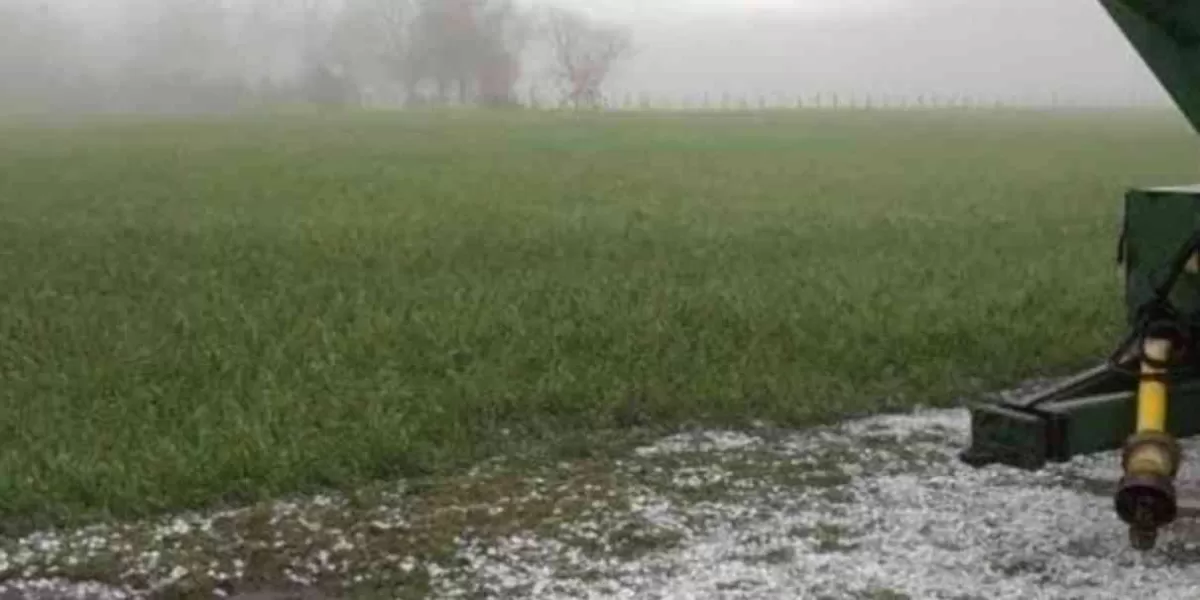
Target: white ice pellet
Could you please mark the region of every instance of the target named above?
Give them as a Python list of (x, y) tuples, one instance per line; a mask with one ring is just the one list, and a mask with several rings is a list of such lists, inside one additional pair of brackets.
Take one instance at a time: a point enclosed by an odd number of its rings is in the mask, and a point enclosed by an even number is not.
[[(849, 423), (839, 428), (800, 433), (770, 447), (778, 461), (812, 466), (830, 463), (850, 480), (825, 489), (764, 485), (736, 502), (691, 502), (646, 490), (630, 498), (631, 516), (649, 530), (676, 531), (681, 541), (628, 560), (600, 560), (550, 537), (516, 536), (491, 543), (474, 542), (460, 546), (459, 555), (471, 568), (467, 572), (435, 576), (438, 592), (453, 595), (468, 588), (513, 598), (852, 598), (874, 591), (931, 599), (973, 596), (999, 599), (1152, 597), (1167, 600), (1200, 598), (1200, 555), (1188, 556), (1185, 542), (1173, 546), (1174, 556), (1139, 556), (1128, 547), (1126, 531), (1113, 512), (1111, 498), (1063, 485), (1076, 477), (1116, 478), (1118, 471), (1112, 453), (1089, 457), (1032, 474), (999, 467), (976, 470), (956, 462), (955, 455), (967, 439), (966, 411), (922, 411)], [(718, 463), (729, 453), (753, 446), (760, 453), (766, 445), (761, 440), (716, 433), (676, 435), (636, 452), (643, 458), (683, 453), (707, 453), (709, 468), (683, 468), (665, 478), (667, 488), (681, 490), (730, 477)], [(830, 449), (855, 449), (864, 436), (924, 452), (932, 458), (906, 463), (882, 448), (838, 454), (836, 460), (821, 460)], [(574, 533), (610, 531), (615, 522), (590, 521), (572, 524)], [(795, 532), (823, 526), (834, 532), (827, 539)], [(1159, 542), (1168, 548), (1182, 532), (1166, 530)], [(849, 500), (832, 501), (823, 492), (833, 489)]]
[[(1116, 452), (1087, 457), (1032, 473), (999, 467), (973, 469), (958, 462), (955, 455), (968, 441), (968, 417), (964, 410), (920, 410), (768, 438), (734, 432), (692, 432), (669, 437), (637, 450), (614, 467), (621, 484), (561, 483), (531, 478), (535, 491), (481, 504), (499, 519), (528, 502), (554, 497), (553, 515), (568, 519), (553, 529), (518, 532), (500, 539), (480, 538), (467, 529), (456, 536), (457, 559), (445, 565), (421, 562), (412, 556), (373, 552), (362, 530), (336, 527), (322, 516), (348, 507), (341, 495), (282, 501), (272, 506), (271, 521), (280, 527), (265, 541), (289, 560), (288, 579), (309, 586), (316, 578), (341, 577), (348, 583), (390, 567), (403, 574), (423, 570), (431, 577), (434, 597), (730, 599), (855, 598), (887, 592), (922, 599), (974, 597), (1002, 599), (1200, 598), (1200, 517), (1186, 516), (1160, 536), (1160, 549), (1143, 556), (1131, 550), (1108, 495), (1084, 490), (1080, 480), (1114, 483), (1120, 473)], [(0, 585), (0, 597), (21, 598), (34, 589), (43, 597), (114, 599), (134, 596), (131, 589), (45, 578), (56, 571), (43, 563), (72, 567), (108, 551), (123, 554), (125, 574), (156, 589), (196, 575), (197, 569), (179, 564), (180, 551), (136, 545), (119, 529), (103, 524), (69, 533), (43, 532), (0, 542), (0, 572), (11, 578)], [(182, 543), (201, 534), (213, 540), (214, 524), (248, 515), (248, 508), (206, 515), (190, 513), (164, 520), (144, 531), (153, 540)], [(399, 493), (357, 521), (364, 530), (401, 535), (409, 522)], [(1180, 478), (1181, 504), (1200, 510), (1196, 465), (1187, 462)], [(245, 560), (228, 556), (199, 570), (235, 580), (245, 573)], [(245, 547), (237, 531), (219, 539), (224, 549)], [(1200, 462), (1200, 441), (1185, 442), (1187, 459)], [(453, 515), (469, 507), (448, 504), (441, 509)], [(356, 565), (358, 550), (376, 562)], [(806, 475), (822, 475), (806, 486)], [(725, 493), (709, 495), (711, 485)]]

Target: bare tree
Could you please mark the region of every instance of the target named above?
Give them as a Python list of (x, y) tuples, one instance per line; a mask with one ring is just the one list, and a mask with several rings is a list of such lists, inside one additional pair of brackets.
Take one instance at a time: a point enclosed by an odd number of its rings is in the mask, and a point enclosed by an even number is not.
[(297, 7), (300, 18), (301, 43), (300, 48), (302, 65), (301, 78), (302, 95), (310, 102), (322, 108), (341, 107), (355, 100), (358, 90), (346, 67), (337, 60), (332, 42), (337, 12), (327, 12), (326, 3), (321, 0), (300, 0)]
[(546, 11), (545, 29), (554, 62), (553, 75), (563, 88), (566, 102), (575, 107), (598, 107), (602, 101), (602, 89), (617, 63), (632, 53), (632, 36), (627, 28), (595, 22), (582, 13), (554, 6)]
[(330, 38), (331, 52), (333, 59), (351, 79), (355, 80), (364, 93), (371, 92), (378, 94), (386, 91), (390, 96), (399, 96), (395, 92), (407, 92), (405, 84), (409, 81), (408, 62), (411, 52), (411, 27), (417, 13), (416, 0), (347, 0), (335, 21)]
[(129, 6), (131, 52), (124, 64), (124, 81), (120, 87), (126, 103), (137, 109), (184, 111), (230, 110), (236, 108), (245, 90), (243, 59), (231, 48), (232, 35), (230, 14), (224, 5), (214, 2), (190, 2), (186, 0), (161, 0), (153, 4)]
[(534, 32), (534, 24), (531, 16), (514, 5), (511, 0), (496, 0), (487, 5), (481, 13), (480, 26), (481, 44), (477, 58), (477, 75), (479, 99), (484, 105), (495, 106), (517, 104), (516, 87), (522, 73), (522, 59)]
[(469, 94), (471, 62), (478, 40), (475, 17), (476, 0), (420, 0), (420, 11), (413, 25), (412, 34), (413, 46), (408, 61), (411, 87), (416, 87), (423, 82), (431, 82), (436, 88), (435, 96), (437, 104), (448, 104), (452, 92), (456, 92), (460, 102), (465, 102)]
[(420, 0), (420, 10), (413, 24), (409, 60), (410, 86), (415, 87), (423, 83), (433, 83), (437, 103), (447, 103), (452, 95), (461, 103), (483, 102), (493, 104), (514, 101), (516, 83), (520, 76), (521, 58), (531, 31), (525, 13), (510, 0)]

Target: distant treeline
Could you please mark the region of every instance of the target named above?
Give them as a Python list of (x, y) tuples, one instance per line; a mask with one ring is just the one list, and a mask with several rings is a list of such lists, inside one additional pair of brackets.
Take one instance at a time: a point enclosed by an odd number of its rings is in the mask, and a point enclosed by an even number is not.
[[(113, 0), (87, 14), (66, 7), (66, 0), (3, 0), (0, 4), (0, 112), (225, 112), (283, 105), (330, 107), (497, 106), (548, 108), (742, 110), (794, 108), (853, 109), (904, 108), (1065, 107), (1079, 105), (1048, 90), (1037, 98), (999, 98), (941, 92), (899, 94), (830, 92), (760, 94), (724, 92), (665, 96), (611, 90), (611, 74), (634, 47), (627, 27), (597, 21), (581, 13), (561, 8), (530, 9), (514, 0)], [(1163, 100), (1130, 98), (1125, 106), (1160, 106)], [(780, 81), (780, 87), (794, 90), (804, 82)]]
[(0, 110), (195, 112), (232, 110), (265, 105), (302, 103), (331, 107), (365, 105), (517, 105), (528, 91), (519, 82), (537, 80), (559, 103), (591, 107), (601, 102), (601, 89), (615, 64), (632, 48), (628, 29), (595, 21), (580, 13), (560, 8), (534, 10), (503, 0), (116, 0), (100, 19), (36, 0), (9, 0), (0, 6)]

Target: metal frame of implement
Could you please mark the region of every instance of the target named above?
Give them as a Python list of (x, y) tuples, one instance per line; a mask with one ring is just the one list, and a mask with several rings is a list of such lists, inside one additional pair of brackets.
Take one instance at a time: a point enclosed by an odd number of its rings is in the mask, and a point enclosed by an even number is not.
[[(1076, 456), (1121, 449), (1123, 474), (1113, 499), (1117, 514), (1129, 527), (1131, 545), (1143, 550), (1155, 547), (1158, 529), (1173, 521), (1177, 513), (1174, 483), (1182, 458), (1177, 439), (1200, 435), (1200, 185), (1135, 189), (1127, 192), (1117, 258), (1124, 270), (1128, 336), (1108, 360), (1053, 387), (1019, 399), (971, 406), (971, 445), (959, 458), (975, 468), (996, 463), (1033, 471)], [(1098, 0), (1195, 129), (1200, 133), (1200, 0)]]

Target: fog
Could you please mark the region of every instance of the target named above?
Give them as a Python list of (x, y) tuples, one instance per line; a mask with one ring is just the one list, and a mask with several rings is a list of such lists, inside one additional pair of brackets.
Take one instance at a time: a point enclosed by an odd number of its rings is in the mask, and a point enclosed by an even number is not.
[(957, 95), (1038, 105), (1054, 100), (1072, 104), (1118, 105), (1167, 102), (1167, 97), (1096, 0), (861, 0), (848, 3), (858, 10), (799, 13), (784, 10), (738, 11), (640, 22), (636, 24), (642, 52), (628, 67), (622, 82), (632, 88), (669, 96), (706, 90), (756, 94), (841, 91), (844, 95)]
[[(0, 111), (229, 111), (251, 106), (303, 103), (332, 106), (494, 103), (553, 106), (565, 103), (622, 106), (644, 101), (663, 106), (854, 102), (881, 104), (944, 103), (1119, 106), (1167, 104), (1167, 97), (1095, 0), (547, 0), (539, 3), (493, 0), (0, 0)], [(568, 8), (574, 20), (557, 22), (575, 43), (566, 48), (550, 34), (546, 10)]]

